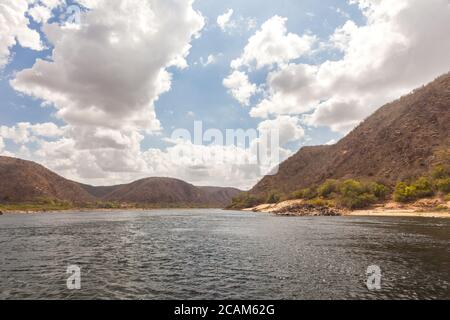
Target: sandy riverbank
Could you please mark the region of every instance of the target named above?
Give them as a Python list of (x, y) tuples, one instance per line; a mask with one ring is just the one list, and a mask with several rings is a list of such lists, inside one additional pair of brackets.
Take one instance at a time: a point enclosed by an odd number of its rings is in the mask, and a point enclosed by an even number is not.
[[(416, 217), (439, 218), (450, 218), (450, 206), (447, 211), (439, 210), (435, 210), (431, 208), (418, 207), (413, 205), (403, 206), (393, 203), (388, 203), (371, 209), (350, 211), (346, 210), (339, 210), (341, 216), (357, 216), (390, 217)], [(278, 215), (285, 215), (300, 216), (304, 214), (298, 214), (298, 208), (305, 205), (305, 200), (289, 200), (275, 204), (263, 204), (252, 208), (244, 209), (246, 211), (266, 213), (270, 213)], [(321, 215), (319, 211), (318, 213), (311, 215)]]
[(371, 210), (360, 210), (349, 212), (344, 215), (349, 216), (362, 216), (385, 217), (415, 217), (436, 218), (450, 218), (450, 211), (420, 211), (404, 209), (395, 210), (385, 209), (380, 210), (378, 209), (373, 209)]

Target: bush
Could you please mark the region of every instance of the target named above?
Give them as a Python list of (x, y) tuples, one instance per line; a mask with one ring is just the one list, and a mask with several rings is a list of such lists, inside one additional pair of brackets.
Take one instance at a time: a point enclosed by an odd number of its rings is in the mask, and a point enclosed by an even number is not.
[(385, 200), (387, 197), (389, 193), (389, 189), (385, 185), (373, 182), (374, 183), (370, 183), (368, 187), (370, 192), (371, 193), (379, 200)]
[(312, 206), (325, 207), (334, 207), (335, 205), (335, 204), (334, 200), (329, 200), (318, 198), (314, 198), (316, 199), (311, 199), (307, 201), (307, 204), (314, 205)]
[(415, 194), (418, 200), (419, 199), (429, 197), (434, 195), (434, 190), (433, 192), (432, 184), (428, 178), (422, 177), (412, 184), (412, 187), (415, 188)]
[(384, 186), (373, 183), (365, 184), (355, 180), (345, 180), (341, 185), (339, 191), (338, 204), (343, 207), (350, 209), (360, 209), (365, 208), (375, 203), (380, 199), (375, 193), (376, 193), (382, 196), (385, 188)]
[(279, 202), (281, 198), (278, 194), (273, 193), (269, 195), (266, 201), (266, 203), (270, 204), (274, 204)]
[(232, 204), (228, 207), (231, 208), (239, 209), (255, 207), (261, 203), (260, 199), (259, 199), (254, 196), (253, 196), (246, 194), (242, 194), (232, 199)]
[(444, 197), (445, 202), (446, 201), (450, 201), (450, 193), (448, 194)]
[(450, 167), (446, 165), (440, 165), (433, 168), (431, 175), (433, 179), (444, 179), (450, 177)]
[(340, 186), (339, 190), (339, 194), (342, 196), (351, 196), (363, 194), (365, 190), (363, 184), (355, 180), (345, 180)]
[(317, 196), (317, 192), (314, 189), (310, 188), (305, 188), (292, 193), (292, 199), (306, 199), (306, 200), (315, 198)]
[(339, 205), (341, 206), (352, 210), (357, 209), (361, 209), (366, 208), (375, 203), (376, 203), (378, 199), (372, 194), (368, 193), (364, 193), (362, 194), (352, 194), (339, 197), (338, 202)]
[(332, 194), (337, 192), (339, 188), (339, 182), (336, 180), (328, 180), (320, 186), (318, 187), (317, 191), (318, 195), (325, 198), (329, 198)]
[(403, 202), (405, 203), (414, 201), (420, 199), (433, 196), (434, 193), (431, 182), (427, 178), (423, 177), (412, 183), (414, 184), (408, 185), (403, 182), (398, 183), (395, 190), (394, 195), (394, 200), (398, 202)]
[(445, 178), (447, 179), (440, 179), (436, 181), (435, 182), (436, 189), (440, 192), (446, 194), (450, 193), (450, 178)]

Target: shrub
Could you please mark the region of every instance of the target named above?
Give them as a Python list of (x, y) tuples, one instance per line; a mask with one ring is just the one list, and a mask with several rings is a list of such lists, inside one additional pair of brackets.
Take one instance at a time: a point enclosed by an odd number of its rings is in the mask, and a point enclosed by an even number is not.
[(433, 168), (431, 175), (433, 179), (442, 179), (450, 177), (450, 167), (445, 165), (440, 165)]
[(278, 194), (273, 193), (269, 195), (266, 201), (266, 203), (270, 204), (274, 204), (279, 202), (281, 198)]
[(339, 187), (339, 182), (336, 180), (328, 180), (320, 186), (318, 187), (317, 192), (319, 196), (326, 198), (330, 197), (332, 194), (337, 192)]
[(364, 193), (362, 194), (351, 194), (339, 197), (338, 202), (339, 205), (346, 208), (353, 210), (354, 209), (362, 209), (367, 207), (377, 202), (378, 198), (374, 195), (369, 193)]
[(253, 196), (246, 194), (242, 194), (232, 199), (232, 204), (228, 207), (231, 208), (239, 209), (246, 208), (250, 208), (258, 205), (261, 203), (260, 199), (259, 199), (254, 196)]
[(431, 182), (427, 178), (423, 177), (416, 180), (413, 184), (409, 185), (403, 182), (398, 183), (395, 190), (394, 195), (394, 200), (398, 202), (411, 202), (420, 199), (432, 196), (434, 195), (434, 191), (433, 191)]
[(325, 207), (334, 207), (335, 205), (335, 204), (334, 200), (328, 200), (319, 198), (315, 198), (307, 201), (307, 204), (314, 205), (312, 206)]
[(445, 178), (447, 179), (440, 179), (436, 181), (435, 182), (436, 189), (440, 192), (444, 193), (445, 194), (450, 193), (450, 178)]
[(448, 194), (444, 197), (445, 202), (446, 201), (450, 201), (450, 193)]
[(385, 185), (373, 182), (374, 183), (370, 183), (368, 187), (370, 192), (371, 193), (379, 200), (385, 200), (387, 197), (389, 193), (389, 189)]
[(362, 194), (365, 190), (363, 184), (355, 180), (346, 180), (340, 185), (339, 192), (340, 195), (345, 197), (346, 196), (353, 196)]
[(415, 195), (417, 199), (429, 197), (434, 195), (434, 190), (433, 192), (432, 184), (428, 178), (423, 177), (421, 178), (420, 178), (412, 184), (412, 187), (415, 188)]
[(315, 198), (317, 196), (317, 192), (312, 188), (305, 188), (292, 193), (292, 199), (306, 199), (306, 200)]

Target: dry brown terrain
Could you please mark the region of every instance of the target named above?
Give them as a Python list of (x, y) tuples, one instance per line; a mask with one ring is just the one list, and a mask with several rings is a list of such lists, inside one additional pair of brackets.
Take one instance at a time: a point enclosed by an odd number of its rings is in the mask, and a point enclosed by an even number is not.
[(13, 204), (28, 203), (57, 200), (70, 202), (77, 206), (81, 207), (85, 204), (99, 202), (109, 202), (170, 207), (188, 206), (211, 207), (224, 207), (230, 202), (232, 198), (242, 191), (232, 188), (206, 187), (197, 187), (180, 180), (168, 178), (149, 178), (123, 185), (100, 187), (86, 185), (65, 179), (42, 166), (33, 162), (7, 157), (0, 157), (0, 204)]
[[(246, 211), (269, 213), (277, 215), (304, 216), (330, 215), (353, 216), (408, 217), (418, 217), (441, 218), (450, 218), (450, 202), (445, 203), (447, 210), (436, 211), (431, 207), (436, 200), (432, 199), (420, 200), (413, 204), (403, 205), (391, 202), (370, 209), (350, 211), (351, 210), (337, 210), (327, 214), (323, 214), (324, 207), (319, 207), (311, 208), (306, 205), (306, 210), (298, 210), (298, 208), (305, 208), (305, 200), (291, 200), (285, 201), (275, 204), (263, 204), (252, 208), (244, 209)], [(426, 201), (430, 204), (430, 206), (426, 205)]]
[(318, 185), (329, 179), (370, 179), (392, 186), (401, 180), (421, 175), (429, 171), (436, 161), (435, 152), (441, 148), (450, 148), (450, 73), (439, 78), (430, 84), (415, 91), (411, 94), (381, 108), (335, 145), (329, 146), (306, 147), (280, 165), (278, 175), (264, 177), (249, 193), (263, 198), (273, 192), (285, 194), (304, 188)]

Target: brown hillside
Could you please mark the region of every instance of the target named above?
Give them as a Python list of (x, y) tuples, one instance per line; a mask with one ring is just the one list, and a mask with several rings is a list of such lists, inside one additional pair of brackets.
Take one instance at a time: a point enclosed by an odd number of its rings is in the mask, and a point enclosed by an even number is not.
[(104, 200), (131, 203), (154, 204), (169, 204), (211, 206), (224, 206), (228, 204), (233, 197), (237, 195), (240, 191), (236, 189), (229, 188), (197, 187), (180, 180), (168, 178), (147, 178), (125, 185), (117, 187), (114, 191), (103, 198)]
[(66, 200), (78, 203), (90, 202), (96, 199), (81, 187), (78, 183), (68, 180), (33, 162), (7, 157), (0, 156), (0, 202), (23, 202), (32, 201), (40, 199), (51, 199)]
[(68, 180), (33, 162), (7, 157), (0, 156), (0, 204), (34, 202), (45, 200), (55, 200), (68, 201), (81, 205), (89, 203), (114, 201), (119, 203), (138, 204), (157, 206), (174, 207), (186, 205), (196, 207), (223, 207), (230, 203), (231, 199), (242, 191), (231, 188), (205, 187), (196, 187), (183, 181), (169, 178), (149, 178), (123, 185), (98, 187), (82, 184)]
[(349, 178), (378, 180), (387, 184), (392, 185), (401, 180), (420, 175), (428, 171), (436, 161), (435, 153), (438, 149), (450, 147), (450, 72), (426, 86), (416, 90), (411, 94), (384, 106), (367, 119), (337, 144), (330, 146), (307, 147), (303, 148), (296, 154), (280, 165), (278, 175), (264, 177), (249, 193), (256, 195), (266, 195), (271, 192), (280, 192), (285, 193), (320, 184), (327, 179), (342, 179)]

